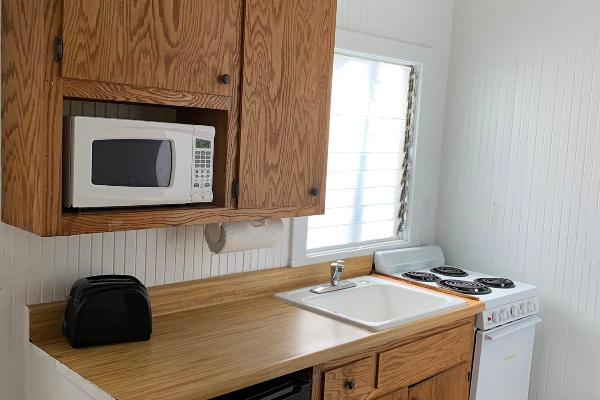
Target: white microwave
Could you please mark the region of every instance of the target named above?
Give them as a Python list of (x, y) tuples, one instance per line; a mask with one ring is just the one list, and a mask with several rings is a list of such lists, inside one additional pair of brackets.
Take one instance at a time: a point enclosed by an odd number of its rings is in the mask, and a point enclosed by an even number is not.
[(117, 207), (212, 202), (212, 192), (215, 128), (207, 126), (76, 116), (65, 121), (68, 130), (66, 137), (64, 204), (68, 207), (83, 208)]

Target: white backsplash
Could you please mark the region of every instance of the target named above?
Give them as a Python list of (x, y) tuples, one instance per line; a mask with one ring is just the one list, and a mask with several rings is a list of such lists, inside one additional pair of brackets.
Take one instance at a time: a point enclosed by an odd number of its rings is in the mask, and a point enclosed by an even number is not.
[[(164, 284), (284, 266), (288, 265), (289, 237), (290, 222), (286, 219), (284, 223), (284, 234), (281, 243), (274, 247), (219, 255), (210, 252), (204, 240), (202, 225), (194, 226), (84, 235), (65, 237), (43, 238), (5, 224), (0, 224), (0, 398), (23, 399), (23, 385), (14, 382), (22, 382), (23, 372), (23, 347), (27, 338), (25, 305), (64, 299), (73, 282), (78, 278), (98, 274), (127, 274), (134, 275), (148, 286)], [(5, 392), (9, 387), (13, 394)]]

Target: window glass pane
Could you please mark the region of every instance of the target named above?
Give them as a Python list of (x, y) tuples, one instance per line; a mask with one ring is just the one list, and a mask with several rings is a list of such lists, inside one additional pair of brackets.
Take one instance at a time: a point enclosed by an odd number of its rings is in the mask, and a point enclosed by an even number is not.
[(308, 217), (307, 249), (312, 249), (356, 243), (394, 237), (399, 203), (407, 109), (407, 102), (411, 67), (336, 54), (334, 64), (326, 201), (326, 215)]

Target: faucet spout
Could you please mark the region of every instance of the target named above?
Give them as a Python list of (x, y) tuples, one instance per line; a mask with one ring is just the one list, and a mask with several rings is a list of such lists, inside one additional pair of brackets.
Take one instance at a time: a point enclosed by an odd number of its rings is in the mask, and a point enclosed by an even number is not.
[(327, 293), (339, 290), (344, 289), (352, 288), (357, 286), (356, 283), (348, 281), (340, 281), (341, 275), (345, 268), (344, 265), (344, 260), (338, 260), (331, 264), (331, 270), (330, 285), (321, 286), (310, 289), (311, 292), (319, 294)]
[(344, 270), (345, 268), (344, 264), (344, 260), (337, 260), (337, 261), (331, 264), (331, 277), (330, 282), (331, 286), (338, 286), (340, 281), (341, 274)]

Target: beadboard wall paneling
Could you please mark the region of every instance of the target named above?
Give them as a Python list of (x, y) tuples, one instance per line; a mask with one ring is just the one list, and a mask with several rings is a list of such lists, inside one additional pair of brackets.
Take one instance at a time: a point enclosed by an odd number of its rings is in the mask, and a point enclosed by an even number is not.
[[(2, 283), (10, 283), (10, 276), (23, 278), (27, 289), (21, 292), (18, 287), (3, 286), (0, 293), (11, 294), (24, 302), (14, 301), (22, 305), (42, 303), (64, 299), (74, 281), (79, 278), (92, 275), (119, 274), (134, 275), (148, 286), (152, 286), (285, 266), (288, 260), (288, 240), (283, 240), (275, 247), (222, 254), (215, 254), (210, 251), (204, 239), (203, 226), (185, 226), (173, 228), (155, 229), (49, 238), (44, 238), (1, 224), (0, 237), (3, 244), (9, 244), (14, 256), (2, 261)], [(284, 238), (289, 237), (289, 219), (284, 221)], [(26, 270), (25, 274), (15, 275), (19, 269)]]
[(0, 322), (0, 399), (24, 399), (23, 347), (27, 341), (25, 305), (64, 299), (73, 282), (78, 278), (98, 274), (129, 274), (135, 276), (147, 285), (151, 286), (284, 266), (288, 264), (289, 238), (289, 219), (284, 221), (284, 233), (282, 241), (277, 246), (225, 254), (215, 254), (210, 252), (204, 239), (203, 226), (192, 226), (49, 238), (43, 238), (4, 224), (0, 223)]
[(432, 48), (436, 50), (443, 50), (449, 45), (448, 34), (450, 30), (453, 1), (449, 0), (371, 0), (367, 1), (361, 0), (338, 0), (337, 27), (352, 31), (359, 32), (421, 46)]
[(558, 0), (456, 0), (455, 6), (445, 133), (436, 236), (450, 263), (536, 284), (539, 289), (542, 323), (537, 329), (530, 393), (530, 400), (600, 399), (600, 291), (600, 62), (600, 2), (593, 0), (564, 1)]

